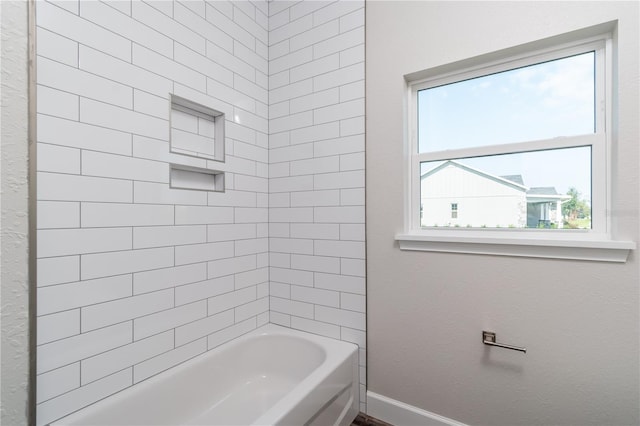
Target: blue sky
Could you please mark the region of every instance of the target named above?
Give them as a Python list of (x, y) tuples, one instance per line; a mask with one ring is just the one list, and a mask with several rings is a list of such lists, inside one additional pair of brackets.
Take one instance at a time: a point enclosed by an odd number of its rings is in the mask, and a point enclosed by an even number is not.
[[(419, 118), (419, 151), (425, 152), (499, 144), (594, 133), (594, 53), (587, 53), (514, 70), (420, 91), (418, 95)], [(586, 199), (590, 199), (591, 182), (590, 147), (516, 154), (461, 160), (461, 162), (495, 175), (522, 175), (526, 186), (554, 186), (560, 193), (565, 193), (569, 187), (576, 187)], [(432, 164), (423, 166), (423, 171), (431, 168)]]

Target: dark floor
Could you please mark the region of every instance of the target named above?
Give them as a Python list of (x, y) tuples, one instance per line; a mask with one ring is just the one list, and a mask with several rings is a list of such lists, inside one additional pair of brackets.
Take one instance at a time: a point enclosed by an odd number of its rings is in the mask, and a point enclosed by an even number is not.
[(351, 426), (393, 426), (388, 423), (382, 421), (367, 415), (363, 413), (359, 413), (357, 417), (354, 420)]

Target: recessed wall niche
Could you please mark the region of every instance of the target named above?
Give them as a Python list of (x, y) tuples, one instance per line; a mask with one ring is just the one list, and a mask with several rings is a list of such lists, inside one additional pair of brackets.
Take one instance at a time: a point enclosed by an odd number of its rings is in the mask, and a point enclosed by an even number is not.
[(224, 113), (175, 95), (171, 95), (170, 134), (170, 151), (174, 153), (196, 157), (215, 161), (224, 162), (224, 123), (225, 119)]

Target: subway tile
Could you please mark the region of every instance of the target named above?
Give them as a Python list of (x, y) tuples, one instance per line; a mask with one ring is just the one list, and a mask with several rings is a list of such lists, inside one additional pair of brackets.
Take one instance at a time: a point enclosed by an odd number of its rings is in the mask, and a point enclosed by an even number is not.
[(290, 140), (289, 136), (290, 132), (283, 132), (279, 133), (270, 133), (268, 137), (268, 145), (270, 149), (286, 146), (290, 144)]
[(364, 277), (359, 277), (340, 275), (329, 273), (316, 272), (314, 276), (314, 283), (315, 287), (331, 290), (365, 295), (365, 281)]
[(67, 256), (65, 257), (60, 257), (40, 259), (37, 260), (37, 272), (38, 270), (37, 286), (40, 287), (76, 281), (80, 280), (80, 256)]
[(339, 191), (335, 190), (324, 190), (320, 191), (303, 191), (291, 193), (291, 207), (301, 207), (334, 206), (339, 204), (340, 197)]
[(285, 314), (271, 310), (270, 310), (269, 314), (269, 318), (270, 322), (274, 324), (279, 325), (286, 327), (291, 327), (291, 315)]
[(133, 249), (157, 247), (203, 243), (207, 242), (207, 233), (205, 225), (198, 225), (190, 226), (147, 226), (134, 228), (133, 233)]
[(224, 224), (222, 225), (207, 225), (207, 241), (210, 242), (225, 241), (256, 238), (256, 224)]
[(175, 208), (175, 221), (177, 225), (198, 224), (233, 223), (233, 215), (234, 211), (232, 207), (211, 207), (187, 206), (177, 205)]
[(289, 300), (276, 297), (270, 297), (270, 307), (271, 311), (273, 311), (295, 316), (308, 318), (313, 320), (314, 312), (314, 306), (313, 304)]
[[(276, 59), (289, 53), (290, 53), (289, 44), (289, 40), (287, 39), (272, 45), (268, 47), (268, 56), (270, 61)], [(270, 70), (270, 74), (273, 74), (273, 71)]]
[[(325, 157), (301, 160), (291, 162), (291, 176), (313, 174), (315, 175), (314, 184), (315, 189), (334, 189), (335, 186), (339, 187), (343, 185), (348, 185), (349, 176), (331, 172), (338, 172), (340, 168), (339, 164), (340, 160), (336, 155), (332, 157)], [(334, 175), (341, 175), (340, 178), (344, 178), (345, 181), (334, 182), (330, 177)], [(327, 181), (331, 182), (331, 184), (327, 185)]]
[(241, 191), (250, 191), (266, 193), (268, 192), (268, 185), (269, 183), (267, 178), (250, 176), (239, 174), (235, 174), (235, 182), (234, 189)]
[[(140, 1), (132, 1), (132, 17), (138, 21), (152, 28), (161, 28), (164, 35), (202, 54), (205, 52), (205, 38), (193, 31), (193, 27), (182, 25), (176, 20), (172, 19), (173, 11), (171, 16), (166, 15), (145, 3)], [(165, 2), (156, 2), (158, 4), (164, 3), (164, 6), (173, 6), (173, 4), (169, 4)]]
[(275, 237), (286, 238), (290, 237), (290, 233), (289, 229), (290, 225), (288, 222), (282, 223), (273, 223), (269, 222), (269, 229), (268, 233), (269, 237)]
[(269, 271), (268, 267), (265, 267), (256, 269), (243, 272), (240, 272), (235, 275), (235, 290), (239, 289), (244, 288), (251, 286), (255, 286), (269, 281)]
[(154, 335), (187, 323), (203, 318), (207, 316), (206, 301), (201, 301), (148, 315), (134, 320), (134, 340), (139, 340), (149, 336)]
[[(361, 80), (341, 86), (339, 89), (340, 91), (340, 102), (347, 102), (353, 100), (357, 100), (360, 102), (364, 102), (365, 93), (365, 89), (364, 80)], [(355, 114), (357, 115), (364, 116), (364, 106), (361, 114)], [(346, 114), (344, 118), (349, 118)]]
[(66, 311), (37, 317), (37, 345), (45, 344), (54, 341), (80, 334), (80, 309)]
[(204, 300), (208, 298), (233, 291), (234, 287), (234, 280), (232, 275), (219, 278), (211, 279), (178, 287), (175, 292), (176, 294), (176, 306), (187, 304), (197, 301)]
[(314, 220), (318, 223), (364, 223), (364, 206), (348, 206), (346, 207), (316, 207), (314, 211)]
[(207, 309), (210, 315), (216, 314), (256, 300), (256, 287), (243, 288), (245, 289), (238, 290), (212, 297), (207, 300)]
[(235, 107), (233, 112), (233, 116), (236, 123), (241, 123), (246, 126), (254, 129), (259, 132), (265, 133), (269, 133), (269, 121), (267, 118), (259, 116), (249, 111), (241, 109), (242, 108)]
[(291, 255), (291, 268), (308, 271), (332, 273), (339, 273), (340, 267), (339, 257), (314, 256), (294, 254)]
[(340, 224), (340, 229), (339, 233), (340, 235), (339, 239), (342, 240), (361, 241), (365, 241), (365, 227), (364, 223), (362, 224)]
[(173, 331), (167, 331), (167, 332), (153, 336), (143, 340), (135, 342), (81, 361), (81, 376), (82, 386), (99, 379), (131, 366), (132, 365), (173, 349), (174, 340)]
[(363, 134), (365, 130), (365, 121), (364, 116), (356, 117), (340, 121), (340, 136), (346, 136), (359, 134)]
[(76, 228), (80, 226), (80, 202), (74, 202), (40, 201), (37, 202), (37, 229), (64, 228)]
[(268, 160), (269, 153), (267, 149), (259, 146), (248, 143), (244, 143), (240, 141), (234, 141), (234, 156), (240, 157), (249, 160), (253, 160), (262, 162), (266, 163)]
[(249, 319), (239, 322), (231, 326), (217, 332), (210, 334), (207, 339), (207, 346), (209, 350), (221, 345), (222, 344), (234, 339), (255, 329), (257, 326), (255, 318), (249, 318)]
[[(218, 45), (228, 51), (232, 51), (233, 47), (233, 38), (228, 34), (232, 34), (237, 37), (242, 36), (229, 20), (224, 17), (215, 20), (215, 23), (222, 28), (212, 24), (208, 20), (204, 19), (204, 15), (200, 16), (179, 3), (174, 3), (174, 19), (176, 23), (180, 23), (189, 28), (209, 41), (213, 41)], [(215, 8), (207, 8), (207, 18), (213, 19), (217, 11)], [(199, 50), (198, 53), (204, 53)], [(251, 37), (247, 34), (247, 38)], [(184, 45), (189, 46), (189, 44)]]
[(339, 89), (336, 88), (331, 89), (296, 98), (289, 101), (290, 108), (290, 112), (294, 113), (311, 110), (324, 107), (329, 105), (333, 105), (339, 103)]
[[(144, 2), (157, 11), (158, 11), (169, 17), (173, 17), (173, 2), (169, 2), (164, 0), (148, 0)], [(132, 15), (133, 13), (133, 4), (132, 6)]]
[(108, 327), (86, 333), (38, 346), (37, 369), (37, 375), (69, 364), (70, 364), (100, 353), (126, 344), (132, 341), (132, 327), (130, 323), (123, 323)]
[(363, 27), (365, 23), (364, 7), (351, 13), (341, 16), (339, 22), (340, 32), (343, 33), (359, 27)]
[(133, 274), (133, 294), (139, 294), (169, 288), (205, 280), (207, 277), (207, 265), (204, 263), (195, 264), (152, 270)]
[(362, 295), (347, 293), (340, 293), (340, 308), (359, 312), (366, 312), (366, 296)]
[(207, 193), (203, 191), (195, 191), (176, 189), (172, 189), (166, 184), (160, 184), (136, 181), (134, 184), (134, 202), (141, 204), (175, 204), (184, 207), (191, 205), (207, 205)]
[(100, 227), (133, 226), (174, 225), (174, 206), (158, 205), (132, 204), (106, 203), (82, 203), (81, 208), (81, 222), (83, 227)]
[(291, 328), (336, 339), (340, 339), (340, 327), (336, 325), (305, 318), (295, 316), (291, 316)]
[[(278, 11), (278, 13), (272, 14), (269, 18), (269, 30), (271, 31), (286, 24), (290, 22), (289, 12), (289, 8)], [(274, 7), (270, 5), (270, 9), (273, 9)]]
[(343, 326), (360, 330), (365, 330), (366, 322), (365, 315), (366, 314), (317, 305), (315, 308), (315, 319), (321, 321)]
[(92, 176), (107, 177), (164, 183), (169, 183), (169, 168), (166, 163), (124, 156), (88, 151), (83, 151), (82, 156), (82, 171), (83, 175)]
[(68, 392), (80, 386), (80, 363), (75, 363), (37, 376), (36, 397), (36, 402), (40, 404), (45, 401)]
[(230, 120), (226, 120), (225, 127), (226, 137), (253, 145), (257, 144), (256, 143), (256, 132), (255, 130), (242, 125), (236, 123)]
[(95, 125), (106, 127), (144, 136), (166, 140), (169, 136), (169, 121), (130, 110), (114, 106), (104, 103), (82, 98), (80, 102), (80, 118), (82, 122)]
[[(338, 121), (297, 129), (291, 131), (291, 144), (293, 145), (302, 144), (330, 139), (337, 139), (340, 135), (340, 129)], [(364, 150), (364, 144), (362, 146)]]
[(134, 383), (137, 383), (172, 367), (182, 363), (207, 351), (207, 343), (206, 339), (202, 338), (159, 355), (137, 364), (133, 367)]
[[(37, 80), (39, 85), (51, 87), (83, 97), (97, 100), (125, 108), (131, 108), (133, 100), (133, 89), (124, 85), (70, 66), (53, 61), (43, 57), (37, 57)], [(83, 113), (83, 106), (80, 104), (80, 112)]]
[(270, 208), (269, 213), (270, 223), (287, 222), (285, 223), (294, 222), (313, 222), (313, 208)]
[(290, 291), (291, 285), (275, 282), (269, 282), (269, 291), (271, 296), (289, 299), (292, 297)]
[(341, 86), (350, 83), (364, 79), (364, 63), (358, 63), (353, 65), (313, 77), (313, 85), (314, 91), (319, 91)]
[(38, 315), (45, 315), (56, 312), (68, 310), (128, 297), (132, 295), (132, 279), (131, 275), (120, 275), (101, 279), (81, 281), (64, 284), (43, 287), (38, 289), (37, 293), (38, 297)]
[(326, 23), (315, 26), (309, 30), (290, 38), (290, 48), (292, 52), (325, 40), (339, 34), (340, 29), (339, 20), (334, 20)]
[(269, 62), (267, 58), (262, 57), (256, 53), (253, 49), (242, 43), (234, 39), (234, 55), (238, 58), (244, 61), (252, 66), (257, 71), (265, 75), (269, 74)]
[(180, 265), (194, 263), (209, 261), (224, 258), (234, 257), (234, 241), (228, 242), (221, 242), (198, 244), (194, 244), (175, 247), (175, 261), (176, 265)]
[(274, 29), (269, 32), (269, 43), (270, 45), (278, 43), (283, 40), (290, 38), (296, 35), (308, 30), (312, 28), (313, 22), (311, 15), (307, 15), (298, 19), (294, 20), (284, 25)]
[(321, 305), (335, 307), (340, 307), (340, 293), (334, 291), (295, 285), (291, 287), (291, 300), (295, 300), (305, 302), (312, 303), (316, 305)]
[(127, 15), (127, 16), (131, 16), (131, 0), (125, 0), (123, 1), (109, 2), (108, 5), (109, 6)]
[(37, 177), (38, 186), (37, 191), (37, 196), (38, 200), (59, 201), (86, 201), (109, 202), (132, 202), (132, 182), (128, 181), (91, 177), (38, 172)]
[(131, 249), (131, 237), (132, 233), (130, 228), (113, 228), (109, 229), (73, 229), (51, 230), (40, 230), (38, 234), (37, 249), (38, 247), (38, 257), (46, 257), (63, 256), (67, 255), (124, 250)]
[(365, 58), (365, 47), (364, 43), (342, 51), (339, 54), (340, 62), (340, 67), (344, 67), (352, 65), (360, 62), (364, 62)]
[[(186, 85), (202, 92), (206, 92), (223, 101), (230, 103), (236, 101), (242, 101), (234, 91), (228, 88), (233, 85), (233, 73), (224, 62), (217, 62), (195, 52), (187, 47), (177, 44), (175, 48), (176, 73), (186, 73), (191, 78), (196, 78), (199, 84), (191, 84), (174, 76), (174, 80), (179, 81)], [(200, 86), (201, 77), (194, 72), (200, 73), (206, 71), (205, 87)]]
[(319, 58), (334, 53), (339, 52), (363, 43), (365, 39), (364, 36), (364, 26), (363, 26), (317, 43), (313, 47), (313, 58)]
[(270, 306), (268, 297), (264, 297), (243, 305), (238, 306), (234, 309), (235, 313), (235, 317), (236, 321), (243, 321), (252, 317), (268, 312)]
[(337, 19), (354, 11), (364, 7), (364, 0), (356, 0), (352, 1), (336, 1), (318, 10), (313, 13), (313, 21), (316, 26), (332, 20)]
[(171, 248), (159, 248), (127, 251), (106, 253), (83, 255), (81, 261), (82, 280), (124, 274), (133, 272), (137, 272), (174, 266), (174, 250), (172, 246)]
[(292, 161), (297, 160), (308, 159), (313, 157), (313, 144), (299, 144), (301, 145), (296, 145), (273, 149), (270, 150), (270, 162), (275, 163), (287, 161)]
[(198, 339), (202, 337), (207, 336), (223, 329), (233, 324), (234, 322), (234, 312), (229, 310), (191, 323), (187, 324), (176, 329), (176, 345), (179, 346)]
[(82, 333), (88, 331), (136, 318), (173, 307), (174, 303), (174, 297), (172, 289), (138, 295), (116, 300), (88, 306), (82, 308), (81, 318), (82, 322)]
[[(117, 34), (125, 38), (149, 48), (165, 56), (170, 57), (173, 55), (173, 40), (155, 29), (156, 27), (150, 27), (116, 10), (104, 3), (95, 1), (81, 1), (80, 16)], [(113, 4), (119, 2), (109, 2)]]
[[(313, 286), (313, 272), (305, 270), (290, 269), (286, 268), (271, 267), (270, 279), (273, 281), (295, 285), (309, 286)], [(302, 263), (297, 261), (297, 264), (293, 267), (303, 266)]]
[(50, 31), (49, 31), (39, 26), (36, 28), (37, 48), (37, 55), (45, 57), (74, 67), (78, 67), (78, 42)]
[(132, 150), (132, 138), (130, 134), (112, 129), (108, 129), (84, 123), (57, 118), (45, 115), (37, 115), (37, 134), (38, 142), (49, 143), (58, 145), (126, 155), (130, 155)]
[(93, 74), (105, 77), (105, 78), (119, 82), (122, 84), (160, 96), (165, 96), (172, 91), (173, 87), (172, 81), (156, 73), (159, 70), (146, 70), (130, 63), (129, 61), (124, 61), (86, 46), (81, 45), (79, 49), (79, 64), (80, 68)]
[(340, 257), (364, 259), (365, 255), (365, 246), (364, 242), (354, 241), (339, 241), (317, 240), (314, 243), (314, 247), (313, 254), (321, 256), (333, 256)]
[(42, 2), (37, 4), (37, 16), (36, 21), (37, 25), (60, 35), (79, 42), (119, 58), (127, 61), (131, 59), (131, 41), (99, 26), (87, 20), (81, 18), (46, 2)]
[(340, 269), (340, 273), (344, 275), (363, 277), (367, 276), (366, 275), (366, 264), (364, 260), (358, 259), (348, 259), (344, 258), (339, 260), (341, 264)]
[[(78, 95), (73, 94), (58, 90), (39, 84), (38, 83), (36, 91), (37, 101), (36, 99), (37, 113), (50, 115), (71, 120), (79, 120), (79, 99)], [(38, 161), (38, 166), (41, 166), (41, 161)]]
[[(258, 40), (264, 41), (264, 43), (268, 42), (268, 30), (261, 25), (260, 25), (258, 21), (262, 21), (266, 25), (267, 18), (261, 13), (255, 12), (255, 6), (250, 2), (234, 2), (235, 9), (234, 14), (234, 20), (238, 26), (246, 31)], [(238, 32), (234, 32), (233, 37), (238, 40), (241, 38), (235, 36)], [(243, 11), (239, 13), (239, 9), (243, 9)], [(248, 9), (254, 9), (253, 13)]]
[(196, 1), (191, 0), (193, 1), (181, 2), (180, 2), (183, 7), (187, 7), (188, 8), (198, 16), (200, 17), (204, 17), (206, 13), (205, 3), (204, 0), (194, 0)]
[[(340, 337), (341, 340), (353, 343), (359, 346), (359, 348), (366, 348), (366, 332), (363, 330), (357, 330), (352, 328), (344, 327), (340, 327), (341, 330)], [(366, 377), (366, 373), (363, 378), (361, 369), (361, 375), (360, 380), (361, 384)]]
[(250, 223), (263, 222), (263, 223), (268, 221), (268, 208), (235, 208), (235, 223)]
[[(227, 70), (237, 74), (251, 81), (255, 81), (255, 70), (252, 66), (236, 57), (227, 50), (207, 40), (206, 47), (206, 56), (211, 62), (219, 65), (222, 64)], [(230, 86), (232, 85), (232, 80), (219, 74), (217, 80)]]
[(338, 104), (316, 109), (313, 113), (313, 123), (318, 124), (350, 118), (364, 115), (365, 106), (364, 103), (364, 98), (360, 99), (357, 99), (346, 102), (342, 102)]
[[(348, 171), (333, 173), (325, 173), (316, 175), (314, 181), (314, 190), (324, 190), (348, 188), (364, 188), (365, 179), (364, 170), (357, 170), (355, 171)], [(327, 157), (330, 158), (337, 158), (335, 157)]]
[[(270, 90), (269, 95), (270, 103), (273, 104), (284, 101), (293, 99), (302, 96), (310, 94), (314, 92), (313, 79), (309, 79), (303, 80)], [(270, 129), (270, 133), (279, 133), (271, 129)]]
[(215, 278), (235, 274), (256, 269), (257, 263), (256, 255), (252, 254), (251, 255), (241, 256), (237, 256), (225, 259), (216, 260), (208, 262), (207, 266), (208, 273), (207, 278)]
[[(290, 7), (290, 19), (294, 20), (306, 15), (312, 13), (317, 10), (327, 6), (331, 2), (321, 1), (305, 1), (303, 2), (298, 2)], [(314, 22), (315, 25), (319, 25), (315, 21)]]
[(235, 256), (240, 256), (259, 253), (264, 253), (269, 251), (268, 242), (268, 238), (257, 238), (259, 239), (242, 240), (236, 241), (235, 246)]
[(82, 387), (76, 389), (38, 405), (36, 409), (37, 425), (45, 425), (66, 415), (107, 397), (120, 391), (132, 385), (132, 370), (129, 368)]
[(277, 252), (285, 253), (308, 254), (314, 254), (313, 244), (313, 240), (299, 239), (279, 238), (271, 237), (269, 245), (270, 251)]
[(168, 106), (169, 102), (166, 96), (159, 96), (145, 92), (135, 88), (134, 93), (133, 107), (135, 111), (139, 112), (159, 118), (169, 120), (170, 116), (170, 112)]
[(292, 223), (290, 226), (291, 238), (302, 238), (336, 240), (341, 236), (341, 229), (339, 224), (318, 224), (312, 223), (308, 224), (296, 223)]
[(345, 206), (365, 206), (365, 191), (364, 186), (360, 188), (340, 189), (340, 205)]
[(53, 172), (69, 174), (80, 174), (80, 150), (75, 148), (70, 148), (47, 144), (39, 143), (37, 147), (37, 170), (43, 172)]
[[(289, 176), (289, 168), (290, 162), (280, 162), (282, 163), (269, 164), (269, 178), (285, 177)], [(288, 197), (286, 204), (288, 205)], [(281, 195), (280, 193), (276, 195)], [(274, 207), (278, 206), (273, 205)]]

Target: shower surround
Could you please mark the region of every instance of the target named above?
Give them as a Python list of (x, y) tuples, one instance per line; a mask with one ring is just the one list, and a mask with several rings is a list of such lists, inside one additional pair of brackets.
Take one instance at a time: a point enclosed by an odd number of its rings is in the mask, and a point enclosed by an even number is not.
[[(268, 322), (357, 343), (360, 349), (362, 399), (365, 393), (364, 100), (364, 2), (173, 1), (53, 2), (38, 1), (36, 5), (37, 69), (37, 125), (38, 273), (37, 424), (45, 424), (122, 390)], [(219, 162), (169, 152), (171, 94), (225, 113), (225, 162)], [(225, 193), (170, 188), (170, 163), (224, 172)]]

